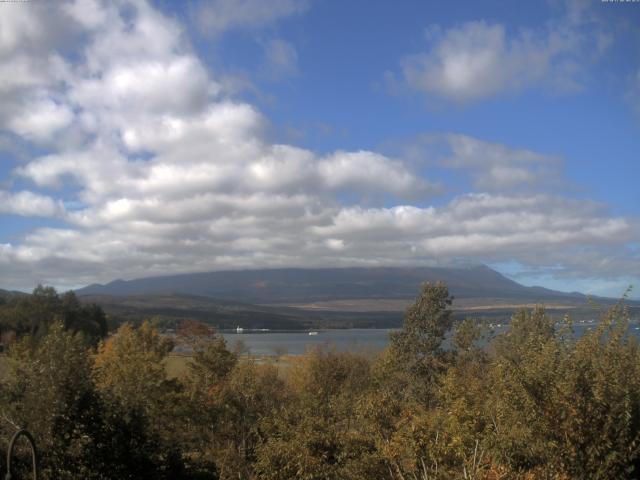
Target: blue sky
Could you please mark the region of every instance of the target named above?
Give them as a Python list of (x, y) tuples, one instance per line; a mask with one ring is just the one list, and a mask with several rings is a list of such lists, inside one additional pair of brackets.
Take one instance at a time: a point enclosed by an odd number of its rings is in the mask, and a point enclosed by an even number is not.
[(532, 1), (505, 7), (505, 2), (409, 2), (258, 0), (168, 2), (78, 0), (52, 3), (0, 4), (0, 146), (0, 288), (31, 289), (38, 281), (66, 288), (115, 279), (204, 270), (293, 266), (455, 265), (485, 262), (522, 283), (615, 296), (640, 279), (640, 160), (640, 4), (629, 2)]

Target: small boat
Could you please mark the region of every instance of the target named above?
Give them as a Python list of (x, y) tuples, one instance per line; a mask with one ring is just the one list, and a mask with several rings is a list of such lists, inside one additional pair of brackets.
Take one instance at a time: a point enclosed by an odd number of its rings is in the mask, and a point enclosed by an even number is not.
[(318, 332), (316, 331), (311, 331), (307, 334), (310, 335), (318, 335)]
[(238, 334), (243, 333), (244, 329), (242, 327), (238, 326), (236, 330), (236, 331)]

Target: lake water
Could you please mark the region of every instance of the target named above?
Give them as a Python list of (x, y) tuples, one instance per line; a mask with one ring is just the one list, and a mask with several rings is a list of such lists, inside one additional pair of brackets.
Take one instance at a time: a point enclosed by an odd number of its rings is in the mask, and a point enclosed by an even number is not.
[[(225, 331), (221, 332), (226, 340), (229, 348), (233, 348), (237, 341), (241, 339), (252, 355), (264, 355), (287, 354), (296, 355), (303, 354), (309, 349), (318, 346), (325, 346), (333, 348), (339, 351), (379, 351), (386, 347), (389, 341), (389, 333), (394, 329), (337, 329), (335, 330), (320, 330), (317, 335), (311, 335), (307, 332), (286, 332), (278, 331), (258, 332), (246, 331), (239, 334), (234, 331)], [(576, 323), (573, 328), (576, 338), (581, 336), (596, 326), (596, 322)], [(629, 328), (629, 332), (637, 337), (640, 337), (640, 326), (633, 324)], [(505, 324), (493, 327), (494, 334), (503, 333), (509, 326)]]
[(233, 348), (237, 340), (242, 340), (252, 355), (259, 355), (290, 354), (294, 355), (303, 354), (309, 349), (318, 346), (328, 346), (340, 351), (351, 351), (382, 350), (388, 343), (390, 329), (339, 329), (318, 331), (318, 335), (310, 335), (306, 332), (245, 332), (239, 334), (235, 332), (222, 332), (229, 348)]

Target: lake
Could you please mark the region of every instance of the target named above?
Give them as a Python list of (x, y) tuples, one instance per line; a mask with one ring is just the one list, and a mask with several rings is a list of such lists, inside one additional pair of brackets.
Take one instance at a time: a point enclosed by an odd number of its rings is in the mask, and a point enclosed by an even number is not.
[(222, 334), (227, 341), (228, 347), (232, 349), (238, 340), (242, 340), (249, 349), (251, 354), (258, 355), (273, 355), (277, 353), (296, 355), (303, 354), (310, 348), (317, 346), (330, 346), (342, 351), (382, 350), (388, 343), (388, 336), (392, 329), (336, 329), (318, 331), (317, 335), (311, 335), (307, 332), (282, 332), (278, 331), (260, 332), (246, 332), (238, 334), (234, 331), (230, 332), (223, 331)]
[[(280, 331), (268, 331), (264, 332), (248, 331), (241, 333), (234, 331), (221, 331), (227, 342), (228, 347), (232, 349), (238, 340), (242, 340), (252, 355), (266, 355), (285, 354), (296, 355), (303, 354), (310, 348), (318, 346), (326, 346), (334, 348), (339, 351), (379, 351), (386, 347), (389, 341), (389, 333), (394, 329), (335, 329), (331, 330), (321, 330), (315, 335), (309, 335), (309, 332), (293, 331), (286, 332)], [(584, 323), (576, 323), (573, 328), (577, 338), (597, 326), (597, 322), (586, 322)], [(498, 334), (503, 332), (508, 328), (508, 324), (501, 324), (493, 327), (494, 334)], [(640, 338), (640, 327), (635, 324), (630, 324), (629, 332)]]

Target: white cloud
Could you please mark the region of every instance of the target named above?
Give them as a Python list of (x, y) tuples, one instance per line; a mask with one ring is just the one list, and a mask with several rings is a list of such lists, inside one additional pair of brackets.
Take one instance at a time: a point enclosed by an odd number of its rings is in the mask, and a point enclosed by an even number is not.
[(77, 22), (81, 24), (85, 29), (90, 30), (96, 29), (109, 20), (109, 16), (107, 10), (99, 0), (76, 0), (76, 1), (64, 4), (62, 8), (65, 12)]
[(19, 115), (9, 120), (8, 127), (15, 133), (29, 140), (39, 141), (44, 140), (50, 140), (54, 134), (71, 123), (73, 119), (73, 113), (67, 105), (58, 104), (50, 99), (45, 99), (41, 101), (31, 104), (27, 104), (25, 110)]
[(500, 143), (483, 140), (459, 133), (430, 133), (417, 136), (396, 146), (402, 154), (413, 165), (452, 169), (464, 177), (469, 177), (475, 190), (494, 192), (512, 192), (529, 193), (543, 191), (576, 190), (563, 176), (563, 160), (559, 155), (545, 154), (522, 148), (516, 148)]
[(508, 94), (535, 87), (551, 88), (555, 91), (575, 91), (584, 88), (584, 67), (602, 54), (610, 45), (610, 37), (589, 17), (584, 9), (568, 8), (560, 21), (550, 22), (535, 29), (522, 29), (511, 35), (503, 24), (480, 21), (469, 22), (444, 30), (437, 26), (431, 26), (428, 30), (429, 48), (424, 52), (405, 57), (402, 62), (402, 75), (407, 84), (414, 89), (430, 95), (461, 103), (465, 103), (499, 95)]
[[(366, 252), (370, 257), (410, 263), (414, 258), (450, 260), (463, 257), (496, 261), (517, 258), (524, 262), (550, 266), (560, 257), (576, 258), (575, 249), (584, 246), (597, 250), (609, 245), (617, 245), (633, 239), (639, 233), (638, 226), (623, 218), (609, 218), (601, 206), (546, 195), (524, 196), (510, 196), (483, 194), (469, 194), (458, 197), (444, 206), (423, 208), (408, 206), (366, 209), (359, 207), (341, 209), (332, 219), (330, 224), (312, 228), (315, 234), (322, 237), (344, 240), (358, 252)], [(632, 273), (639, 263), (634, 262), (625, 266), (617, 263), (617, 271), (606, 269), (600, 271), (609, 274)]]
[(40, 195), (30, 191), (22, 191), (14, 193), (4, 191), (0, 191), (0, 213), (36, 217), (61, 217), (65, 214), (65, 210), (61, 201), (57, 201), (50, 197)]
[[(0, 105), (0, 128), (16, 128), (19, 134), (27, 134), (31, 140), (43, 140), (49, 137), (56, 127), (66, 123), (68, 116), (65, 111), (66, 107), (46, 100), (47, 93), (38, 90), (50, 85), (61, 86), (69, 74), (69, 65), (56, 49), (65, 45), (69, 38), (77, 33), (77, 28), (71, 23), (65, 21), (65, 15), (53, 3), (45, 2), (12, 3), (8, 2), (0, 5)], [(45, 118), (39, 126), (33, 108), (40, 109)]]
[(285, 17), (305, 11), (309, 5), (308, 0), (271, 0), (267, 2), (260, 0), (213, 0), (197, 4), (194, 15), (202, 30), (209, 35), (217, 35), (227, 30), (235, 28), (254, 28), (263, 27)]
[(320, 174), (323, 180), (330, 188), (339, 189), (350, 189), (357, 190), (363, 187), (371, 192), (390, 193), (402, 198), (414, 198), (439, 192), (438, 186), (421, 178), (410, 172), (402, 162), (390, 159), (382, 155), (368, 151), (360, 151), (358, 152), (338, 152), (321, 161), (318, 166)]
[[(28, 144), (48, 141), (47, 154), (22, 160), (12, 179), (31, 184), (33, 190), (11, 191), (11, 181), (0, 195), (0, 212), (22, 215), (54, 217), (67, 222), (65, 227), (36, 229), (14, 243), (0, 245), (3, 280), (10, 286), (27, 288), (38, 282), (72, 285), (154, 274), (242, 267), (413, 264), (452, 261), (460, 257), (482, 260), (516, 260), (537, 264), (549, 257), (579, 272), (581, 259), (575, 248), (607, 252), (637, 236), (637, 225), (625, 218), (612, 218), (602, 207), (533, 192), (512, 193), (524, 185), (534, 187), (559, 170), (556, 158), (459, 135), (443, 136), (448, 148), (445, 166), (473, 172), (477, 188), (495, 193), (461, 195), (436, 207), (424, 204), (442, 188), (416, 169), (416, 164), (368, 150), (319, 153), (292, 145), (274, 143), (268, 138), (268, 120), (252, 105), (232, 98), (195, 54), (177, 21), (163, 15), (142, 1), (116, 3), (81, 1), (63, 3), (54, 14), (82, 32), (70, 61), (59, 54), (60, 43), (46, 41), (34, 33), (30, 47), (23, 49), (13, 40), (4, 41), (11, 52), (0, 58), (0, 72), (23, 61), (25, 68), (4, 91), (0, 76), (0, 96), (12, 100), (0, 103), (1, 129), (10, 130)], [(242, 8), (212, 29), (259, 24), (275, 17), (260, 12), (250, 21)], [(627, 273), (638, 266), (634, 259), (626, 265), (613, 260), (601, 270), (608, 275), (618, 268)], [(30, 76), (35, 59), (47, 59), (40, 76)], [(283, 2), (281, 12), (293, 12), (290, 2)]]
[[(86, 108), (114, 109), (132, 111), (138, 110), (154, 114), (159, 113), (193, 111), (198, 109), (207, 99), (209, 95), (217, 92), (217, 85), (209, 83), (203, 67), (195, 58), (186, 55), (148, 61), (139, 61), (132, 63), (117, 63), (110, 68), (100, 72), (100, 77), (83, 79), (74, 90), (72, 99)], [(166, 95), (169, 90), (172, 95)]]
[(480, 140), (462, 134), (450, 134), (445, 137), (451, 150), (451, 155), (444, 161), (444, 165), (463, 170), (472, 175), (476, 187), (485, 191), (489, 190), (502, 191), (518, 188), (546, 185), (552, 185), (559, 182), (561, 177), (561, 160), (558, 156), (544, 155), (526, 149), (514, 149), (501, 144), (493, 143)]
[(49, 37), (51, 30), (47, 27), (44, 16), (40, 14), (45, 12), (46, 7), (39, 6), (10, 4), (12, 5), (2, 5), (2, 15), (0, 15), (0, 55), (10, 54), (16, 50), (25, 48), (30, 49), (38, 49)]

